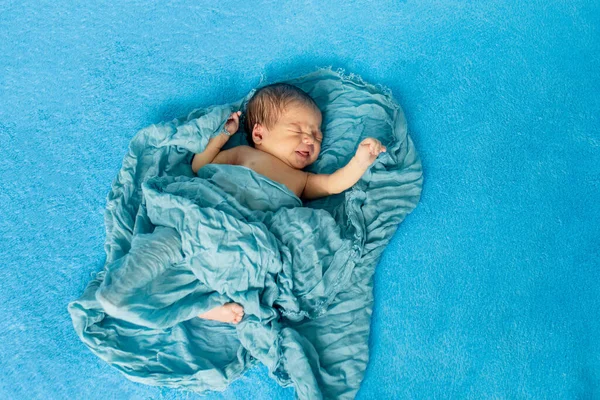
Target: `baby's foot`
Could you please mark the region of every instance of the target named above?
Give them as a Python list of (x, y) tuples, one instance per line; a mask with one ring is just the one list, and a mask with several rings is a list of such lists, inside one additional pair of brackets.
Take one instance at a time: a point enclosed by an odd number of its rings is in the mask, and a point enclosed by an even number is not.
[(244, 314), (244, 310), (242, 306), (237, 303), (231, 302), (225, 304), (221, 306), (216, 307), (202, 314), (199, 314), (198, 317), (204, 319), (214, 320), (222, 322), (227, 322), (236, 324), (240, 322)]

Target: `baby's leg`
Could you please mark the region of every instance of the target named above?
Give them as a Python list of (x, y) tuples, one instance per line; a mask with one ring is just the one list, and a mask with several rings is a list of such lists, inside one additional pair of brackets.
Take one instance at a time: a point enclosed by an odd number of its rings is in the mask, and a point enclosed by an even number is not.
[(240, 322), (244, 314), (244, 310), (242, 306), (237, 303), (231, 302), (225, 304), (221, 306), (216, 307), (202, 314), (197, 315), (199, 318), (219, 321), (224, 322), (228, 322), (236, 324)]

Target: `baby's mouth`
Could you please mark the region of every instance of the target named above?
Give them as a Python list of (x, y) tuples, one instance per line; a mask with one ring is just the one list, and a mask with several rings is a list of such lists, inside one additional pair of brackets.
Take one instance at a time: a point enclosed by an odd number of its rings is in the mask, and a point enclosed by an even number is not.
[(310, 154), (309, 152), (305, 151), (296, 151), (296, 153), (300, 155), (300, 156), (304, 158), (308, 158)]

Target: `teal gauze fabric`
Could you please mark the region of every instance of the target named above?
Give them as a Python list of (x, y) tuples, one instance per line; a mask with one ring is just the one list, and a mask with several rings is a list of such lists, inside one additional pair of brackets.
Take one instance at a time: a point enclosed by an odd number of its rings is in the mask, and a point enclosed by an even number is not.
[[(218, 135), (230, 113), (243, 109), (256, 89), (235, 103), (195, 110), (187, 117), (141, 129), (131, 141), (127, 155), (107, 197), (105, 250), (107, 255), (105, 266), (90, 282), (81, 297), (67, 306), (77, 333), (91, 351), (135, 382), (190, 390), (200, 393), (212, 390), (221, 391), (259, 361), (268, 367), (269, 375), (284, 387), (293, 385), (298, 399), (322, 399), (355, 398), (369, 359), (368, 342), (373, 301), (373, 273), (379, 258), (401, 221), (415, 208), (421, 195), (422, 169), (419, 157), (407, 132), (404, 115), (388, 89), (366, 83), (360, 77), (323, 67), (307, 75), (284, 82), (298, 86), (312, 96), (323, 113), (324, 138), (319, 159), (305, 170), (316, 173), (332, 173), (349, 162), (363, 138), (377, 137), (387, 148), (354, 186), (342, 193), (304, 202), (285, 186), (241, 165), (207, 164), (194, 175), (190, 163), (193, 154), (202, 152), (211, 137)], [(231, 301), (241, 304), (246, 313), (238, 325), (196, 318), (199, 314)], [(224, 149), (247, 143), (240, 131), (229, 140)]]

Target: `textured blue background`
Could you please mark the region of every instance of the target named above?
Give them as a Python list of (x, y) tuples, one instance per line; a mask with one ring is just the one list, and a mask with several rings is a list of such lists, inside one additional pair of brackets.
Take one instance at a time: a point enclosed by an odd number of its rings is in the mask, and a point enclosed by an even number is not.
[[(130, 382), (94, 355), (75, 337), (66, 303), (80, 296), (90, 277), (104, 265), (103, 211), (107, 194), (133, 135), (143, 126), (185, 115), (194, 108), (234, 101), (247, 94), (264, 76), (270, 82), (311, 72), (318, 66), (334, 66), (389, 87), (406, 114), (410, 133), (422, 157), (425, 178), (421, 203), (400, 227), (376, 270), (370, 363), (358, 398), (600, 398), (600, 5), (597, 1), (463, 2), (452, 1), (360, 2), (218, 2), (195, 1), (143, 2), (0, 1), (0, 319), (0, 398), (126, 398), (185, 399), (199, 396)], [(208, 397), (223, 399), (292, 399), (294, 390), (279, 388), (262, 367), (250, 371), (225, 392)]]

